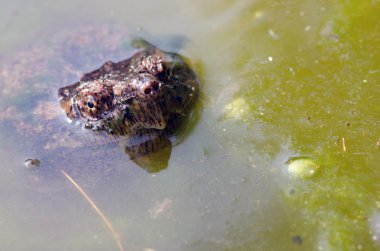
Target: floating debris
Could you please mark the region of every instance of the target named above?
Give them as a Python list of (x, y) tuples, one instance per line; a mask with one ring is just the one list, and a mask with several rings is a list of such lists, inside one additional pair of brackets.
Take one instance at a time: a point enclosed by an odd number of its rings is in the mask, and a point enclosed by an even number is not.
[(288, 166), (288, 171), (291, 176), (295, 178), (305, 179), (312, 178), (317, 172), (319, 168), (319, 165), (314, 162), (310, 157), (292, 157), (291, 159), (290, 157), (286, 163)]
[(68, 174), (62, 169), (60, 170), (63, 174), (79, 192), (86, 200), (92, 207), (100, 217), (110, 231), (119, 249), (119, 251), (125, 251), (122, 241), (119, 234), (116, 231), (110, 221), (87, 194), (72, 177)]
[(297, 235), (298, 236), (293, 236), (292, 239), (293, 243), (298, 245), (302, 245), (303, 241), (302, 237)]
[(274, 39), (278, 39), (279, 38), (277, 34), (271, 29), (269, 29), (268, 32), (269, 36), (273, 38)]
[(164, 199), (164, 200), (156, 202), (156, 203), (149, 211), (150, 214), (153, 219), (157, 219), (160, 216), (167, 215), (170, 211), (172, 209), (172, 205), (173, 203), (171, 199), (167, 198)]
[(345, 138), (342, 138), (342, 143), (343, 151), (346, 152), (346, 147)]

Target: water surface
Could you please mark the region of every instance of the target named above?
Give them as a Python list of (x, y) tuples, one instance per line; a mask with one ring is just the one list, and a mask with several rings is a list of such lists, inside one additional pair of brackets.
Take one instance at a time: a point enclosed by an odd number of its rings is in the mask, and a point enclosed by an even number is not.
[[(114, 27), (122, 26), (130, 32), (147, 38), (164, 49), (178, 51), (193, 60), (202, 82), (202, 101), (197, 108), (201, 114), (199, 121), (182, 142), (173, 148), (167, 169), (152, 175), (134, 164), (119, 146), (88, 146), (76, 151), (47, 151), (37, 142), (23, 137), (3, 119), (0, 125), (1, 148), (0, 181), (0, 244), (4, 250), (118, 250), (111, 234), (95, 212), (59, 171), (63, 168), (77, 180), (109, 218), (120, 235), (126, 250), (376, 250), (380, 248), (378, 150), (380, 109), (378, 103), (380, 23), (377, 17), (380, 10), (379, 1), (293, 1), (287, 0), (269, 1), (138, 1), (80, 1), (53, 2), (36, 0), (27, 2), (5, 0), (0, 11), (1, 24), (0, 53), (8, 60), (31, 46), (42, 48), (75, 27), (104, 24)], [(321, 166), (316, 175), (308, 179), (292, 177), (287, 171), (287, 159), (296, 156), (308, 156)], [(27, 110), (28, 103), (40, 97), (26, 87), (24, 92), (16, 92), (1, 83), (0, 102), (1, 112), (13, 103)], [(41, 168), (36, 171), (24, 169), (23, 160), (31, 157), (41, 158)], [(83, 61), (95, 68), (102, 63), (87, 56)], [(48, 79), (53, 87), (65, 86), (73, 77), (60, 83)], [(53, 103), (56, 99), (54, 92), (48, 92)], [(188, 42), (176, 43), (184, 36)], [(124, 57), (116, 53), (110, 57)]]

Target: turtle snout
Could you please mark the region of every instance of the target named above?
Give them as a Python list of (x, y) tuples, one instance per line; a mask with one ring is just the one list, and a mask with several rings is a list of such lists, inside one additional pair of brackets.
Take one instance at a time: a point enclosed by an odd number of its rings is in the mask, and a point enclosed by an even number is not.
[(143, 85), (141, 89), (142, 89), (143, 93), (147, 95), (153, 94), (159, 91), (161, 85), (162, 84), (155, 80), (151, 80), (149, 81)]

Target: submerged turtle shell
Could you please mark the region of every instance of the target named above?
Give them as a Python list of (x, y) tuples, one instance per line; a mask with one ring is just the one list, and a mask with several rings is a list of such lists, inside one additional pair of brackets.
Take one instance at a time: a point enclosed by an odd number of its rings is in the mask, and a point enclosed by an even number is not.
[[(2, 131), (11, 132), (5, 137), (20, 143), (14, 145), (16, 151), (22, 149), (34, 149), (26, 151), (34, 156), (27, 155), (26, 158), (41, 158), (41, 166), (51, 165), (52, 159), (47, 156), (54, 156), (54, 163), (60, 162), (59, 158), (64, 158), (68, 164), (67, 159), (81, 165), (85, 163), (91, 166), (96, 166), (103, 161), (109, 165), (112, 156), (104, 152), (104, 148), (96, 147), (109, 142), (115, 142), (115, 138), (88, 130), (83, 130), (81, 124), (68, 124), (66, 115), (59, 107), (57, 96), (57, 90), (71, 83), (75, 83), (85, 73), (96, 69), (105, 62), (111, 60), (115, 62), (128, 58), (141, 49), (131, 46), (131, 37), (126, 28), (118, 26), (89, 26), (72, 29), (41, 39), (35, 44), (1, 57), (0, 66), (1, 99), (0, 124)], [(130, 153), (132, 159), (139, 157), (134, 146), (124, 146), (126, 152)], [(168, 146), (160, 141), (155, 143), (158, 146)], [(81, 155), (79, 160), (67, 156)], [(84, 154), (77, 154), (82, 148), (86, 149)], [(188, 123), (188, 119), (180, 118), (179, 121), (184, 120)], [(135, 135), (132, 140), (138, 142)], [(152, 171), (157, 171), (154, 167)]]

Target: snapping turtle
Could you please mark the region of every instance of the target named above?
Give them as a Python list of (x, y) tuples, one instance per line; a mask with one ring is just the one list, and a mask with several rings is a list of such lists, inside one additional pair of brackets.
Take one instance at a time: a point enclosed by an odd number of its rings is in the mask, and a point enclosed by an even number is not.
[[(163, 51), (141, 39), (133, 40), (133, 47), (128, 44), (129, 36), (127, 30), (119, 27), (100, 26), (80, 28), (48, 38), (48, 43), (31, 46), (26, 50), (21, 50), (12, 55), (4, 56), (0, 64), (0, 78), (2, 89), (0, 105), (5, 107), (0, 110), (0, 126), (14, 132), (13, 136), (21, 138), (35, 147), (40, 147), (38, 153), (47, 155), (52, 151), (62, 152), (62, 148), (73, 149), (69, 154), (63, 150), (65, 156), (74, 154), (77, 150), (115, 142), (124, 146), (126, 152), (137, 164), (151, 172), (165, 168), (170, 155), (172, 142), (176, 142), (176, 133), (188, 124), (192, 105), (198, 96), (199, 86), (197, 77), (184, 58), (178, 54)], [(97, 69), (78, 77), (83, 73), (92, 69)], [(103, 64), (98, 70), (95, 65)], [(103, 154), (96, 152), (95, 157)]]

